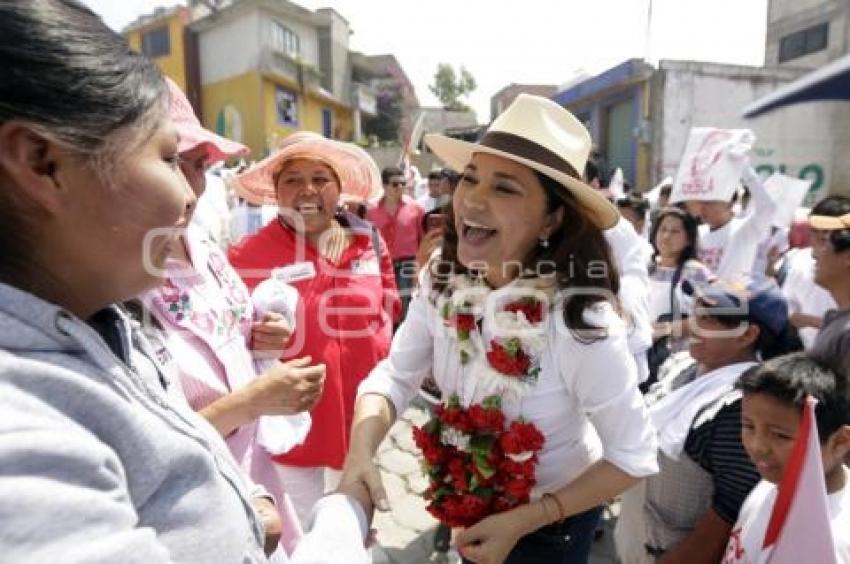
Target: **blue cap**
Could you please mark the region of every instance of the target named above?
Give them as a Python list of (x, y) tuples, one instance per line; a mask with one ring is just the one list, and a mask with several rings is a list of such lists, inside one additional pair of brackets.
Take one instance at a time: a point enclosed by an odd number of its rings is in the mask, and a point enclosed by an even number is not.
[(718, 281), (691, 288), (696, 297), (707, 305), (709, 312), (717, 310), (718, 317), (741, 317), (768, 329), (775, 335), (781, 335), (789, 323), (788, 304), (775, 282), (764, 280), (745, 280), (734, 283)]

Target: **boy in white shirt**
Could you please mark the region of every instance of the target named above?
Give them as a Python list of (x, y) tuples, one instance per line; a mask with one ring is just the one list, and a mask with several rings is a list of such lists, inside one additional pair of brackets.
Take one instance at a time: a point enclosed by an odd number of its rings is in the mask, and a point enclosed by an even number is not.
[(700, 226), (699, 235), (698, 256), (700, 261), (711, 269), (721, 279), (732, 280), (752, 272), (759, 244), (770, 235), (770, 227), (776, 208), (776, 204), (764, 188), (760, 178), (750, 166), (744, 170), (743, 180), (752, 193), (752, 202), (744, 217), (735, 217), (732, 203), (727, 201), (699, 201), (691, 200), (687, 202), (688, 211), (702, 220), (704, 224)]
[(831, 525), (837, 563), (850, 564), (850, 489), (847, 485), (850, 472), (842, 461), (850, 450), (850, 396), (847, 379), (823, 366), (802, 352), (773, 359), (744, 373), (735, 386), (743, 392), (742, 409), (742, 443), (763, 479), (746, 499), (730, 536), (723, 564), (754, 563), (758, 560), (777, 493), (777, 486), (788, 463), (800, 425), (806, 396), (810, 395), (818, 400), (815, 414), (820, 440)]

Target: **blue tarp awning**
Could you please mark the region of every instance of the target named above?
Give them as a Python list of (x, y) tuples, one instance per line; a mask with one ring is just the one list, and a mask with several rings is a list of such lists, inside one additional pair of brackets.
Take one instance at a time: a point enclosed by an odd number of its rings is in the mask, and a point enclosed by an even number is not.
[(758, 100), (745, 107), (742, 113), (744, 117), (751, 118), (779, 107), (803, 102), (833, 100), (850, 100), (850, 53), (817, 70), (812, 72)]
[(639, 59), (630, 59), (595, 76), (585, 80), (564, 91), (556, 93), (552, 98), (558, 104), (565, 107), (574, 102), (593, 95), (606, 89), (623, 83), (634, 77), (639, 76), (642, 71)]

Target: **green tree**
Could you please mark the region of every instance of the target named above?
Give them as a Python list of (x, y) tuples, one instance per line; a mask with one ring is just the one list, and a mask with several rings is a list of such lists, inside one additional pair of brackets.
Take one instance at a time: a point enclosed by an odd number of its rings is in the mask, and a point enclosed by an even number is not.
[(463, 111), (470, 109), (461, 99), (467, 97), (477, 86), (475, 79), (465, 67), (461, 66), (459, 70), (459, 77), (451, 65), (444, 63), (439, 63), (434, 78), (434, 83), (428, 87), (434, 95), (439, 99), (445, 109), (450, 110)]

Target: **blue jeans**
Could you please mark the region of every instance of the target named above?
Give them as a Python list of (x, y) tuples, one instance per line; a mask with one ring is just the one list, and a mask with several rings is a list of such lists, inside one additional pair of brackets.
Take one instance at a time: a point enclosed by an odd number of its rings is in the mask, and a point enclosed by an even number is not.
[(546, 526), (521, 538), (514, 547), (505, 560), (505, 564), (587, 564), (594, 537), (594, 532), (602, 513), (602, 507), (597, 507), (568, 518), (562, 522)]

